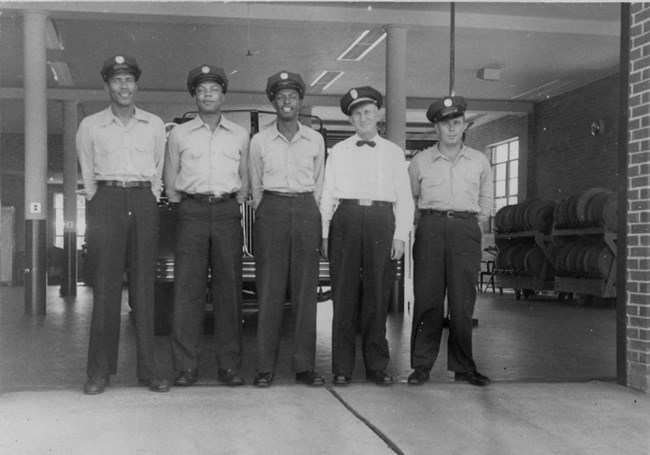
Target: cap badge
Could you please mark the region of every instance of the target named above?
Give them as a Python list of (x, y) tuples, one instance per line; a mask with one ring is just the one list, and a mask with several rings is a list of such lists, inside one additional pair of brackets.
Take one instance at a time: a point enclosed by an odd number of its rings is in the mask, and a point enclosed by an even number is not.
[(284, 72), (280, 74), (280, 78), (283, 80), (289, 79), (287, 78), (289, 77), (288, 73)]
[(443, 103), (445, 107), (451, 107), (453, 104), (452, 100), (450, 98), (446, 98)]
[(204, 74), (208, 74), (210, 72), (210, 68), (207, 66), (203, 66), (201, 69), (202, 73)]
[(115, 62), (118, 64), (122, 64), (126, 61), (125, 60), (123, 56), (116, 56), (115, 58)]
[(358, 98), (358, 94), (356, 90), (357, 89), (354, 89), (350, 91), (350, 96), (353, 98), (351, 99), (356, 99)]

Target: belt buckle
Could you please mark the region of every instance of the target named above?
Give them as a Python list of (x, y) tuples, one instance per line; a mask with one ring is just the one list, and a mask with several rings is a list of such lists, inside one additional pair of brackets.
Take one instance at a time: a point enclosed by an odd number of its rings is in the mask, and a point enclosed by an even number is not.
[(359, 205), (362, 206), (372, 206), (372, 202), (374, 202), (370, 199), (359, 199)]
[(218, 202), (222, 199), (220, 198), (222, 197), (218, 196), (209, 195), (208, 197), (208, 201), (209, 203)]
[(455, 212), (453, 211), (447, 211), (445, 215), (446, 218), (453, 218), (455, 216)]
[(122, 187), (123, 188), (127, 188), (127, 182), (125, 181), (118, 181), (118, 186)]

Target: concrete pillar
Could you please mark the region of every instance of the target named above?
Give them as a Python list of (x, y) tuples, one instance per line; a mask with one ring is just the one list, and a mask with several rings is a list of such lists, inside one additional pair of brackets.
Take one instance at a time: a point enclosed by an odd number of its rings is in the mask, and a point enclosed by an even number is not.
[(64, 157), (63, 161), (64, 225), (64, 252), (63, 275), (60, 295), (65, 296), (76, 296), (77, 292), (77, 195), (77, 183), (78, 179), (76, 147), (75, 140), (78, 123), (77, 119), (78, 101), (63, 101), (63, 151)]
[(407, 36), (408, 26), (398, 25), (387, 25), (385, 29), (387, 33), (386, 58), (386, 138), (405, 149), (406, 143), (406, 68)]
[(23, 12), (24, 54), (25, 130), (25, 211), (26, 233), (25, 282), (25, 315), (44, 315), (46, 311), (46, 230), (47, 208), (47, 106), (45, 28), (47, 17), (46, 12), (30, 10)]
[[(408, 26), (400, 25), (387, 25), (385, 29), (387, 33), (386, 56), (386, 138), (406, 150), (406, 62)], [(406, 280), (394, 282), (388, 307), (390, 311), (403, 311), (403, 299)], [(401, 272), (404, 276), (404, 266)]]

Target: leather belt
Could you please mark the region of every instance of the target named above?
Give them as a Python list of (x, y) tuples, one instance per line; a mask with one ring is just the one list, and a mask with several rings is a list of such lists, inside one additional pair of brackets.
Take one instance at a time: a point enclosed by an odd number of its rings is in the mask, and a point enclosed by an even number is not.
[(236, 193), (231, 193), (218, 196), (207, 194), (196, 194), (184, 193), (184, 196), (189, 199), (191, 199), (202, 202), (213, 203), (217, 203), (227, 201), (235, 197)]
[(347, 204), (363, 206), (371, 206), (388, 207), (392, 207), (394, 203), (387, 201), (382, 201), (367, 199), (339, 199), (340, 204)]
[(313, 197), (313, 192), (309, 191), (310, 192), (282, 192), (278, 191), (264, 190), (264, 194), (267, 195), (286, 198), (293, 198), (308, 197)]
[(460, 211), (443, 211), (431, 209), (420, 209), (421, 213), (426, 214), (430, 214), (436, 216), (448, 218), (476, 219), (478, 215), (474, 212)]
[(98, 186), (105, 186), (125, 188), (151, 188), (151, 181), (129, 181), (107, 180), (99, 180), (97, 182)]

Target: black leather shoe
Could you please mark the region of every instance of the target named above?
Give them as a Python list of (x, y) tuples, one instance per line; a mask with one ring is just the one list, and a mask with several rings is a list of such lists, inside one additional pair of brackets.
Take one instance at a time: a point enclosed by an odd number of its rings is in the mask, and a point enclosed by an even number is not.
[(105, 377), (99, 377), (97, 378), (89, 378), (84, 385), (84, 394), (90, 395), (94, 395), (103, 393), (105, 389), (109, 382), (109, 378)]
[(350, 384), (351, 382), (351, 377), (343, 375), (334, 375), (333, 380), (333, 384), (339, 386), (345, 386)]
[(378, 370), (374, 371), (368, 371), (365, 378), (371, 381), (378, 385), (389, 385), (393, 383), (393, 378), (382, 370)]
[(429, 371), (423, 368), (419, 367), (418, 366), (408, 378), (407, 383), (413, 385), (421, 385), (429, 380)]
[(478, 386), (485, 386), (489, 385), (491, 381), (488, 377), (483, 375), (477, 371), (475, 370), (465, 373), (461, 373), (455, 372), (455, 381), (466, 381), (473, 385)]
[(272, 384), (273, 380), (273, 373), (269, 372), (264, 372), (266, 373), (259, 373), (255, 379), (254, 380), (254, 385), (258, 387), (268, 387)]
[(168, 392), (170, 389), (169, 383), (166, 379), (156, 378), (152, 378), (150, 379), (142, 379), (138, 381), (139, 385), (147, 387), (150, 391), (162, 393), (163, 392)]
[(314, 371), (304, 371), (302, 372), (296, 373), (295, 378), (297, 382), (301, 382), (307, 385), (312, 386), (322, 386), (325, 382), (323, 377)]
[(174, 385), (179, 386), (190, 386), (198, 381), (199, 373), (197, 369), (190, 369), (186, 370), (182, 370), (179, 374), (174, 383)]
[(227, 369), (229, 370), (219, 370), (218, 377), (219, 375), (219, 381), (227, 385), (232, 386), (239, 386), (244, 385), (245, 382), (243, 378), (240, 376), (233, 370)]

